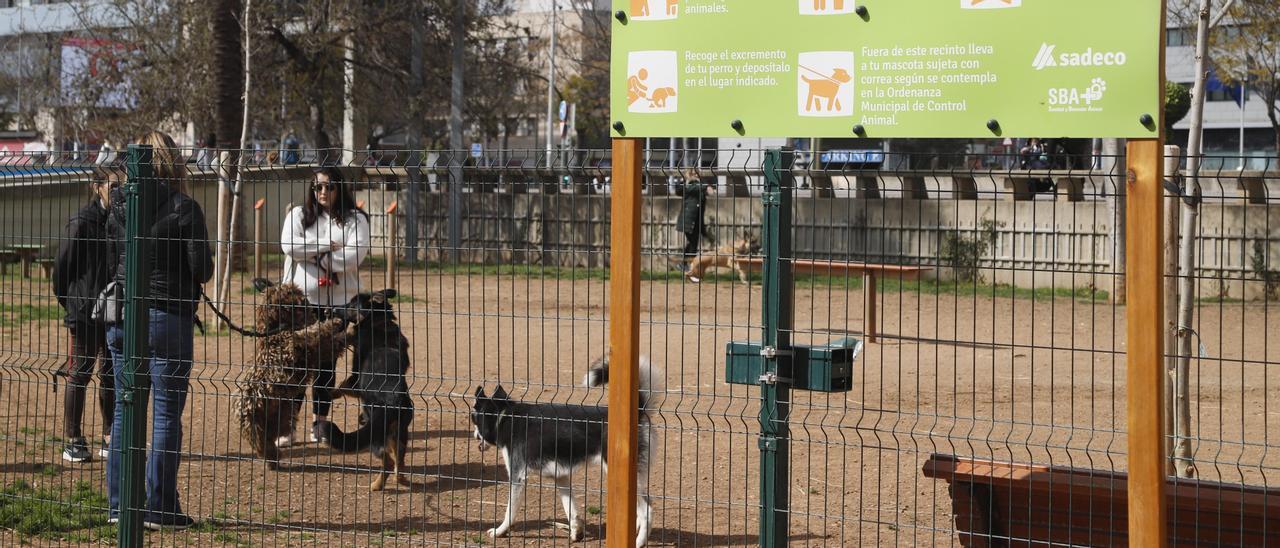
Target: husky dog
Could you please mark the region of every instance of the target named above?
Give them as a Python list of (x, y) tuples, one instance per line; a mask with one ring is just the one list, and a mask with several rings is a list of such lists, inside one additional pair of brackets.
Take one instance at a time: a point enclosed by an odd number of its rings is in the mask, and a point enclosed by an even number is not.
[[(553, 479), (569, 522), (571, 541), (582, 540), (583, 530), (571, 492), (571, 480), (573, 473), (589, 463), (598, 462), (607, 467), (607, 407), (563, 404), (522, 403), (511, 399), (503, 387), (498, 386), (492, 396), (487, 396), (483, 387), (477, 387), (470, 417), (481, 452), (495, 445), (501, 454), (509, 476), (510, 494), (504, 520), (499, 526), (488, 531), (491, 538), (503, 537), (510, 531), (530, 471)], [(638, 489), (636, 546), (645, 546), (651, 529), (651, 505), (647, 491), (648, 473), (655, 445), (646, 402), (651, 399), (650, 381), (656, 375), (647, 358), (642, 357), (640, 363), (640, 381), (637, 485)], [(609, 365), (606, 357), (594, 363), (583, 382), (588, 387), (599, 387), (608, 383)]]

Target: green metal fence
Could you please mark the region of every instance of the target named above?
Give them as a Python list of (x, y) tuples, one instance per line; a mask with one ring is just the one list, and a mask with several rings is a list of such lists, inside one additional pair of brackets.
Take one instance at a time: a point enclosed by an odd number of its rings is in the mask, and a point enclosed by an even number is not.
[[(815, 158), (803, 151), (734, 149), (647, 154), (642, 247), (641, 350), (660, 370), (647, 397), (654, 451), (647, 486), (654, 503), (652, 545), (857, 545), (1124, 544), (1124, 308), (1116, 226), (1123, 170), (1110, 159), (1069, 159), (1049, 170), (1024, 170), (1013, 157), (939, 158), (935, 164), (984, 166), (921, 169), (930, 162), (888, 156), (878, 165)], [(607, 152), (494, 151), (492, 158), (452, 152), (351, 154), (301, 151), (298, 163), (280, 164), (246, 151), (240, 175), (241, 227), (219, 234), (218, 188), (237, 176), (198, 159), (181, 163), (180, 179), (205, 212), (211, 251), (236, 250), (228, 292), (203, 289), (236, 326), (256, 328), (255, 316), (266, 304), (252, 278), (284, 279), (283, 223), (315, 191), (316, 169), (335, 164), (368, 217), (368, 242), (356, 274), (361, 290), (398, 289), (390, 303), (407, 341), (410, 367), (403, 377), (413, 409), (402, 483), (369, 490), (384, 461), (367, 451), (344, 452), (308, 439), (314, 412), (312, 382), (279, 381), (283, 396), (267, 400), (302, 406), (293, 439), (274, 469), (243, 435), (237, 419), (263, 345), (222, 325), (209, 307), (200, 304), (183, 426), (177, 484), (184, 512), (197, 522), (186, 530), (147, 531), (145, 468), (155, 392), (146, 390), (146, 280), (130, 276), (125, 291), (124, 382), (113, 389), (125, 411), (118, 525), (109, 523), (102, 411), (87, 402), (82, 429), (92, 459), (65, 462), (67, 379), (55, 375), (72, 353), (50, 278), (69, 218), (90, 199), (86, 190), (96, 171), (126, 170), (131, 272), (146, 275), (146, 248), (166, 243), (145, 230), (150, 203), (157, 162), (140, 146), (123, 155), (0, 156), (0, 518), (1, 543), (234, 545), (562, 544), (570, 528), (556, 480), (532, 474), (508, 538), (486, 536), (503, 520), (511, 488), (500, 451), (481, 451), (472, 431), (475, 388), (498, 388), (526, 404), (589, 407), (605, 404), (604, 390), (580, 386), (593, 361), (606, 355), (609, 173)], [(1201, 173), (1193, 294), (1190, 429), (1169, 436), (1189, 443), (1199, 476), (1170, 479), (1181, 501), (1170, 530), (1185, 543), (1267, 545), (1274, 540), (1274, 419), (1276, 346), (1277, 180), (1270, 172)], [(567, 479), (585, 543), (603, 544), (606, 495), (600, 468), (586, 465)], [(683, 178), (694, 167), (701, 182), (719, 190), (706, 200), (706, 234), (689, 257), (675, 222), (684, 205)], [(377, 409), (340, 397), (327, 416), (346, 433)], [(687, 260), (715, 267), (692, 279), (677, 268)], [(336, 362), (338, 384), (356, 367), (349, 351)], [(503, 421), (529, 420), (539, 415), (509, 414)]]

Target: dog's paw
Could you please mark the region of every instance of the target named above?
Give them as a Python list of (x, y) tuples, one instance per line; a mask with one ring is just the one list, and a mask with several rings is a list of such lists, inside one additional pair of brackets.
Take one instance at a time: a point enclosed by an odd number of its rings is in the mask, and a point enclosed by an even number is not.
[(491, 538), (498, 538), (505, 537), (509, 529), (501, 527), (496, 528), (492, 528), (487, 531), (487, 535)]
[(578, 542), (583, 540), (584, 534), (582, 529), (581, 524), (573, 524), (570, 528), (569, 534), (569, 538), (571, 542)]

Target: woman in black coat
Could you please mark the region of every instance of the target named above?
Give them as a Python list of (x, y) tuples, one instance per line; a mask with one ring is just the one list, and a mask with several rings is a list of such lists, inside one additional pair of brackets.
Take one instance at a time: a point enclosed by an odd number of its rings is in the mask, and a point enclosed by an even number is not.
[(103, 446), (99, 450), (100, 456), (106, 457), (114, 413), (114, 385), (110, 358), (106, 348), (104, 324), (92, 318), (92, 310), (96, 299), (110, 279), (113, 260), (107, 232), (108, 210), (110, 191), (123, 183), (123, 173), (109, 168), (96, 168), (90, 183), (92, 197), (68, 222), (58, 248), (53, 274), (53, 292), (66, 312), (64, 318), (70, 337), (68, 358), (64, 367), (57, 374), (67, 379), (63, 405), (63, 436), (65, 440), (62, 459), (71, 462), (86, 462), (92, 457), (82, 430), (82, 424), (88, 384), (97, 363), (98, 383), (98, 403), (102, 421)]
[(676, 225), (677, 230), (684, 234), (686, 241), (682, 259), (679, 265), (680, 270), (687, 272), (690, 262), (697, 256), (701, 237), (705, 236), (710, 240), (711, 238), (704, 219), (708, 192), (712, 189), (707, 185), (702, 183), (696, 171), (691, 169), (684, 173), (683, 195), (681, 209)]

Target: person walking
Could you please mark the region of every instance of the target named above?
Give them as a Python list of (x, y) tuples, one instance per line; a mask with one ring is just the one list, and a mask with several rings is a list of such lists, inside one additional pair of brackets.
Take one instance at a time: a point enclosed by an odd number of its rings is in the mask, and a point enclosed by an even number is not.
[[(183, 512), (179, 501), (178, 478), (183, 431), (182, 416), (185, 408), (192, 365), (196, 313), (203, 286), (213, 276), (213, 257), (209, 244), (205, 216), (199, 204), (186, 193), (184, 163), (172, 138), (162, 132), (150, 132), (139, 143), (152, 146), (154, 177), (140, 184), (156, 185), (155, 223), (148, 232), (153, 244), (149, 286), (147, 290), (149, 358), (141, 373), (150, 376), (152, 425), (145, 474), (146, 505), (143, 526), (152, 530), (185, 529), (195, 522)], [(121, 435), (124, 408), (121, 398), (117, 396), (107, 471), (111, 523), (118, 521), (120, 506)], [(114, 280), (123, 286), (125, 278), (124, 260), (126, 215), (126, 198), (121, 188), (111, 191), (109, 228), (115, 261)], [(124, 330), (121, 322), (108, 325), (107, 342), (112, 358), (117, 389), (124, 386)]]
[[(303, 291), (312, 306), (326, 308), (345, 306), (360, 290), (359, 267), (370, 252), (370, 226), (367, 214), (357, 206), (351, 185), (345, 182), (341, 170), (331, 166), (316, 170), (302, 206), (291, 209), (283, 223), (281, 245), (285, 258), (283, 283), (294, 283)], [(335, 387), (336, 362), (343, 349), (337, 347), (322, 353), (312, 390), (314, 420), (311, 427), (310, 438), (312, 442), (322, 441), (332, 402), (331, 390)], [(292, 434), (276, 440), (278, 448), (293, 444)]]
[(704, 219), (708, 192), (712, 191), (710, 187), (702, 182), (695, 169), (688, 169), (684, 173), (682, 200), (681, 210), (676, 223), (677, 230), (684, 234), (686, 241), (679, 267), (693, 283), (700, 282), (698, 278), (689, 275), (689, 264), (697, 256), (701, 237), (705, 236), (710, 240), (714, 240), (713, 236), (709, 233)]
[(71, 462), (85, 462), (91, 460), (89, 446), (83, 432), (82, 424), (89, 380), (97, 367), (98, 379), (97, 397), (102, 423), (103, 445), (98, 455), (107, 457), (115, 405), (112, 363), (106, 348), (106, 325), (92, 318), (94, 304), (112, 276), (110, 250), (107, 234), (108, 209), (111, 190), (120, 186), (124, 177), (117, 169), (99, 167), (94, 169), (90, 184), (91, 198), (67, 223), (57, 251), (52, 278), (53, 291), (60, 305), (65, 310), (64, 323), (69, 332), (69, 353), (65, 366), (56, 373), (67, 380), (63, 400), (63, 436), (65, 441), (61, 459)]

